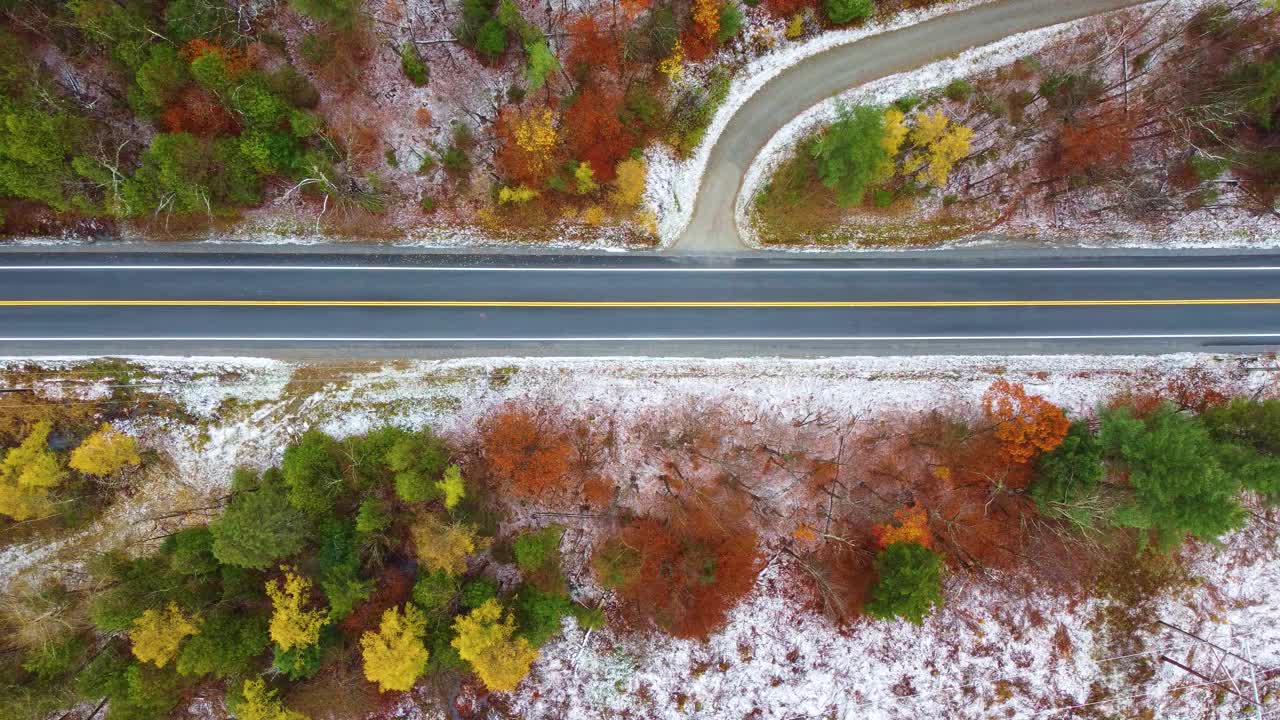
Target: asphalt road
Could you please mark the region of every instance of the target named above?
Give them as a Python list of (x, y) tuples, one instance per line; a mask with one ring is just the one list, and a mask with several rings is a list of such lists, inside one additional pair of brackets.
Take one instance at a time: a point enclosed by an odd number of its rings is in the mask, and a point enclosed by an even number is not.
[(792, 66), (769, 81), (735, 113), (712, 148), (695, 203), (692, 219), (672, 249), (689, 253), (724, 253), (744, 250), (733, 212), (745, 170), (772, 136), (800, 113), (828, 98), (865, 83), (922, 66), (970, 48), (993, 43), (1008, 36), (1112, 10), (1143, 4), (1149, 0), (1003, 0), (964, 11), (944, 14), (928, 21), (827, 50)]
[(920, 258), (895, 262), (756, 260), (719, 265), (664, 258), (421, 256), (378, 257), (209, 255), (196, 258), (178, 255), (112, 256), (77, 254), (0, 255), (0, 354), (245, 353), (291, 356), (536, 354), (555, 355), (830, 355), (856, 353), (1045, 352), (1112, 352), (1280, 348), (1280, 255), (1115, 257), (1073, 260), (1027, 257), (1017, 262)]

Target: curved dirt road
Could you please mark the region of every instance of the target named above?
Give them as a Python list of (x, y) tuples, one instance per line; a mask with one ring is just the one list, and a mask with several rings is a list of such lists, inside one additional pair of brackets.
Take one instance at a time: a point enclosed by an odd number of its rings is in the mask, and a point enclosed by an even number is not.
[(736, 252), (744, 249), (735, 221), (735, 202), (746, 169), (771, 137), (796, 116), (821, 101), (867, 82), (922, 66), (939, 59), (1019, 33), (1112, 10), (1143, 4), (1151, 0), (1003, 0), (964, 11), (946, 14), (906, 28), (873, 36), (828, 50), (804, 60), (771, 79), (734, 114), (712, 148), (697, 194), (692, 220), (670, 250), (685, 253), (713, 253)]

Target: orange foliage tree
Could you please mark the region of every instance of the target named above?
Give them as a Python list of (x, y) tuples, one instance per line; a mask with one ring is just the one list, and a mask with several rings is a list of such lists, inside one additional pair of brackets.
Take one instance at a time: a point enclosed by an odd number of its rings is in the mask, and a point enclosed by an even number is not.
[(494, 477), (517, 494), (535, 496), (551, 491), (563, 489), (574, 453), (571, 437), (551, 418), (518, 406), (506, 406), (482, 423), (482, 453)]
[(193, 86), (185, 89), (177, 101), (165, 108), (161, 117), (161, 123), (167, 132), (187, 132), (197, 136), (210, 137), (222, 134), (237, 134), (238, 124), (234, 116), (227, 112), (220, 102), (209, 93), (198, 87)]
[(583, 14), (570, 23), (569, 30), (572, 40), (566, 58), (566, 66), (571, 73), (578, 77), (584, 77), (595, 71), (618, 71), (621, 61), (621, 47), (615, 36), (601, 29), (592, 15)]
[(613, 181), (617, 163), (628, 155), (634, 139), (618, 118), (623, 99), (622, 94), (601, 90), (594, 84), (588, 84), (580, 92), (574, 103), (564, 114), (563, 124), (573, 158), (590, 164), (596, 182), (603, 183)]
[(1084, 175), (1100, 171), (1117, 170), (1129, 161), (1132, 151), (1132, 124), (1121, 111), (1110, 111), (1077, 121), (1064, 122), (1056, 147), (1055, 166), (1058, 172), (1072, 176)]
[(983, 406), (987, 417), (995, 423), (995, 434), (1009, 458), (1017, 463), (1027, 463), (1039, 453), (1051, 451), (1059, 445), (1065, 437), (1070, 424), (1062, 409), (1038, 395), (1028, 395), (1021, 384), (1012, 383), (1002, 378), (994, 382), (983, 397)]
[(637, 518), (624, 527), (598, 550), (593, 560), (593, 566), (601, 583), (615, 589), (636, 615), (653, 621), (673, 635), (688, 638), (705, 638), (724, 623), (731, 607), (749, 591), (760, 568), (756, 534), (750, 527), (733, 527), (721, 523), (704, 511), (694, 510), (677, 521), (664, 521), (651, 517)]
[(926, 547), (931, 547), (931, 537), (928, 525), (929, 520), (927, 511), (922, 507), (913, 504), (895, 511), (894, 516), (896, 524), (878, 524), (873, 527), (872, 532), (879, 545), (882, 549), (896, 542), (909, 542), (919, 544)]

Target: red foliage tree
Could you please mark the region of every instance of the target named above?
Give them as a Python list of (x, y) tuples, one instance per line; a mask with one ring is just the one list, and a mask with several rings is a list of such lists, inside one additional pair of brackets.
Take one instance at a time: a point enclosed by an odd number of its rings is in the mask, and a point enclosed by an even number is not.
[(571, 73), (578, 77), (584, 77), (595, 71), (608, 71), (615, 72), (619, 69), (621, 60), (621, 48), (615, 36), (599, 27), (593, 15), (583, 14), (569, 24), (569, 32), (572, 38), (567, 55), (565, 65)]
[(602, 581), (615, 587), (633, 612), (641, 618), (650, 619), (677, 637), (704, 639), (723, 624), (731, 607), (751, 589), (760, 567), (756, 534), (750, 527), (733, 527), (722, 524), (703, 511), (692, 511), (679, 521), (663, 521), (650, 517), (642, 517), (632, 521), (598, 551), (594, 564)]
[(587, 84), (580, 92), (574, 103), (564, 114), (563, 125), (569, 147), (575, 159), (590, 164), (597, 182), (608, 182), (615, 178), (615, 165), (627, 156), (634, 139), (618, 118), (623, 100), (623, 94), (603, 91), (594, 84)]
[(198, 136), (209, 137), (222, 134), (235, 134), (238, 130), (238, 125), (234, 116), (227, 112), (220, 102), (210, 94), (202, 89), (193, 86), (186, 89), (175, 103), (165, 108), (161, 117), (161, 123), (167, 132), (187, 132)]
[(574, 453), (571, 437), (559, 427), (553, 418), (516, 406), (507, 406), (486, 420), (482, 425), (482, 447), (483, 455), (495, 479), (517, 494), (535, 496), (564, 489)]
[(621, 5), (627, 17), (633, 19), (637, 17), (647, 9), (652, 4), (652, 0), (621, 0)]
[(812, 0), (765, 0), (765, 5), (771, 14), (777, 17), (784, 18), (788, 18), (808, 7), (813, 7), (817, 4)]
[(1008, 457), (1015, 462), (1027, 463), (1039, 453), (1051, 451), (1059, 445), (1065, 437), (1070, 423), (1061, 409), (1038, 395), (1028, 395), (1021, 384), (1011, 383), (1002, 378), (991, 385), (983, 399), (984, 411), (989, 419), (995, 423), (995, 435), (1001, 442)]
[(1107, 111), (1082, 120), (1064, 122), (1055, 150), (1054, 162), (1057, 172), (1075, 176), (1118, 170), (1128, 162), (1132, 153), (1132, 124), (1121, 111)]

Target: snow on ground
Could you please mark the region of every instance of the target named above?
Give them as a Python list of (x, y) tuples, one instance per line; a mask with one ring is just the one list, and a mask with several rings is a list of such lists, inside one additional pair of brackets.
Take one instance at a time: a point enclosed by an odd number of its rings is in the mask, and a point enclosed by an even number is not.
[[(0, 585), (78, 566), (89, 548), (135, 547), (161, 527), (154, 518), (179, 508), (204, 507), (225, 489), (231, 467), (277, 464), (288, 440), (312, 425), (338, 435), (360, 433), (385, 421), (408, 427), (431, 425), (448, 435), (463, 438), (492, 408), (509, 401), (537, 401), (614, 428), (620, 455), (613, 462), (635, 476), (653, 472), (640, 439), (657, 413), (690, 406), (719, 408), (744, 418), (773, 417), (784, 423), (822, 410), (842, 417), (975, 403), (996, 377), (1018, 382), (1074, 413), (1086, 413), (1107, 396), (1199, 366), (1240, 393), (1275, 391), (1274, 358), (1181, 354), (1160, 356), (1047, 356), (857, 357), (815, 360), (581, 359), (504, 358), (301, 366), (267, 359), (130, 357), (150, 391), (170, 397), (190, 415), (186, 421), (151, 418), (120, 425), (169, 458), (163, 472), (145, 478), (136, 491), (78, 536), (0, 550)], [(954, 576), (947, 587), (948, 607), (921, 626), (863, 621), (841, 628), (801, 607), (785, 558), (775, 557), (724, 629), (704, 644), (662, 637), (623, 636), (607, 629), (586, 634), (569, 624), (567, 635), (545, 647), (532, 675), (510, 699), (516, 712), (527, 718), (670, 717), (737, 718), (1040, 717), (1046, 709), (1135, 693), (1100, 706), (1107, 713), (1145, 705), (1162, 708), (1158, 716), (1229, 717), (1201, 711), (1217, 700), (1203, 687), (1182, 688), (1188, 678), (1164, 665), (1139, 686), (1125, 681), (1133, 664), (1151, 657), (1105, 660), (1116, 652), (1095, 621), (1100, 602), (1017, 591), (1012, 585)], [(1191, 568), (1202, 580), (1162, 601), (1154, 615), (1243, 652), (1245, 637), (1260, 666), (1280, 667), (1280, 545), (1256, 526), (1228, 538), (1223, 549), (1197, 548)], [(1191, 647), (1169, 634), (1151, 634), (1132, 639), (1142, 648), (1184, 653)], [(75, 364), (75, 358), (40, 361), (50, 381)], [(0, 358), (0, 368), (31, 361)]]
[[(897, 30), (943, 14), (976, 6), (993, 0), (957, 0), (899, 13), (886, 21), (868, 23), (860, 27), (826, 32), (801, 43), (784, 42), (780, 47), (751, 61), (735, 74), (729, 94), (712, 120), (703, 141), (688, 159), (681, 160), (665, 145), (653, 145), (644, 154), (649, 167), (645, 203), (658, 217), (658, 235), (664, 246), (673, 243), (691, 220), (697, 193), (712, 148), (730, 119), (745, 102), (771, 79), (804, 59), (835, 47), (848, 44), (869, 36)], [(703, 64), (709, 69), (717, 64), (718, 56)], [(749, 38), (753, 28), (747, 27), (743, 34)]]

